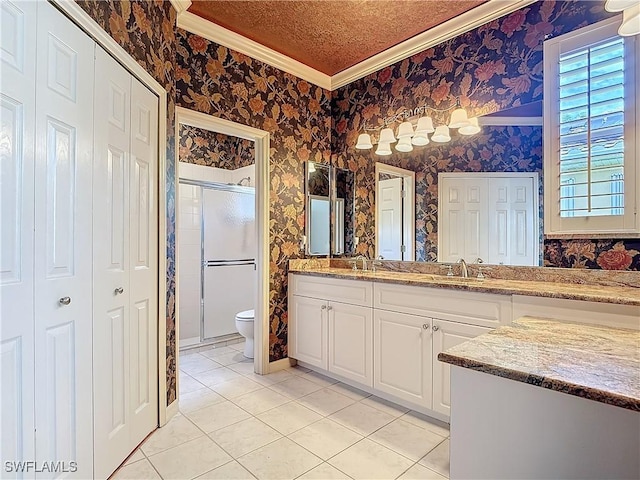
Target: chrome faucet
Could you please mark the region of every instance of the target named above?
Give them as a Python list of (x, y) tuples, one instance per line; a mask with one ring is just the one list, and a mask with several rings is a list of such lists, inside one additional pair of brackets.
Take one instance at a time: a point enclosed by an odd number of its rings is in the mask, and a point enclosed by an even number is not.
[(468, 270), (467, 265), (464, 259), (462, 258), (460, 258), (458, 262), (459, 263), (461, 264), (461, 277), (466, 278), (468, 277)]
[(357, 271), (357, 264), (358, 260), (361, 260), (362, 262), (362, 270), (365, 271), (367, 270), (367, 259), (364, 255), (360, 254), (355, 257), (355, 268)]
[(371, 261), (371, 268), (372, 272), (376, 273), (376, 268), (377, 266), (381, 266), (384, 264), (380, 261), (385, 259), (384, 258), (382, 255), (377, 255), (379, 256), (375, 259)]

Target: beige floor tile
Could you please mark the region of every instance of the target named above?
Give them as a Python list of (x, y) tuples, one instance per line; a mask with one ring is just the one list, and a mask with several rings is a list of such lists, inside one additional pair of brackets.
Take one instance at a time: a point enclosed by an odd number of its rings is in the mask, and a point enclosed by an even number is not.
[(448, 438), (450, 434), (449, 425), (445, 423), (432, 418), (415, 411), (410, 411), (400, 418), (403, 420), (431, 431), (437, 434)]
[(412, 461), (368, 439), (364, 439), (327, 461), (332, 465), (355, 479), (393, 479), (400, 475), (413, 465)]
[(243, 353), (230, 348), (230, 352), (225, 354), (220, 355), (213, 357), (215, 361), (223, 365), (228, 365), (242, 362), (249, 363), (253, 363), (253, 360), (248, 358), (243, 355)]
[(185, 394), (202, 388), (205, 386), (194, 378), (187, 374), (180, 371), (179, 376), (179, 395)]
[(275, 430), (254, 417), (212, 432), (209, 436), (226, 451), (235, 458), (250, 452), (282, 437), (282, 435)]
[(300, 480), (348, 480), (352, 478), (340, 471), (328, 463), (324, 463), (297, 478)]
[(190, 479), (207, 472), (230, 461), (231, 457), (225, 452), (208, 437), (204, 436), (180, 445), (173, 448), (149, 457), (149, 460), (160, 474), (163, 479)]
[(298, 402), (308, 408), (317, 412), (324, 416), (329, 415), (354, 403), (355, 400), (333, 390), (327, 388), (323, 388), (306, 396), (299, 398)]
[(242, 362), (240, 363), (235, 363), (228, 366), (228, 368), (242, 375), (252, 375), (254, 372), (254, 366), (253, 362)]
[(240, 342), (228, 345), (228, 347), (237, 351), (244, 351), (244, 348), (246, 343), (247, 342), (243, 341), (241, 342)]
[(184, 358), (180, 357), (179, 366), (180, 370), (191, 375), (222, 367), (221, 365), (211, 359), (200, 354), (196, 354), (194, 355), (190, 355)]
[(184, 413), (201, 429), (207, 433), (220, 429), (246, 419), (251, 416), (239, 407), (229, 401), (224, 401), (198, 410), (194, 412)]
[(364, 436), (367, 436), (395, 419), (393, 416), (367, 405), (357, 402), (327, 417), (351, 429)]
[(255, 477), (237, 462), (235, 460), (206, 473), (196, 478), (200, 480), (255, 480)]
[(325, 387), (335, 384), (339, 381), (332, 378), (316, 372), (311, 371), (301, 376), (305, 379), (318, 384)]
[(140, 448), (137, 448), (127, 459), (124, 463), (124, 465), (127, 465), (136, 462), (145, 458), (145, 457)]
[(446, 480), (446, 478), (439, 474), (419, 464), (416, 464), (408, 470), (399, 477), (399, 479), (404, 480)]
[(293, 432), (321, 419), (322, 416), (295, 402), (290, 402), (258, 415), (257, 418), (269, 425), (284, 435), (288, 435)]
[(144, 458), (142, 460), (123, 466), (111, 477), (111, 480), (151, 480), (162, 479), (148, 460)]
[(328, 459), (361, 440), (363, 437), (349, 429), (331, 420), (325, 418), (293, 433), (289, 435), (290, 439), (302, 446), (324, 460)]
[(289, 402), (290, 399), (268, 388), (262, 388), (262, 389), (251, 392), (233, 399), (234, 403), (253, 415), (257, 415)]
[(316, 383), (311, 382), (299, 376), (293, 376), (291, 378), (279, 383), (274, 384), (270, 388), (284, 395), (294, 399), (307, 395), (322, 388), (321, 386)]
[(329, 388), (336, 391), (357, 401), (361, 400), (370, 396), (370, 394), (361, 390), (346, 384), (340, 382), (335, 384), (327, 388)]
[(419, 460), (432, 450), (439, 444), (445, 440), (445, 437), (436, 434), (430, 431), (404, 421), (401, 419), (397, 419), (369, 436), (368, 438), (389, 448), (394, 451), (411, 459), (415, 462)]
[(239, 458), (237, 460), (254, 475), (260, 479), (269, 479), (288, 480), (293, 479), (308, 471), (323, 462), (319, 458), (304, 449), (287, 438), (283, 438)]
[(225, 398), (205, 386), (204, 388), (196, 390), (180, 396), (179, 401), (179, 407), (181, 412), (193, 412), (199, 409), (218, 403), (225, 401)]
[(194, 374), (194, 378), (199, 382), (204, 385), (210, 387), (228, 381), (238, 378), (242, 378), (242, 375), (227, 368), (220, 368), (218, 369), (212, 370), (196, 374)]
[(448, 478), (449, 476), (449, 440), (445, 440), (434, 449), (421, 459), (418, 463)]
[(209, 349), (199, 352), (203, 355), (210, 358), (215, 359), (215, 357), (222, 355), (231, 354), (232, 354), (236, 351), (230, 347), (225, 346)]
[(287, 380), (293, 377), (293, 376), (288, 370), (282, 370), (266, 375), (254, 374), (245, 374), (246, 377), (254, 381), (263, 385), (268, 386)]
[(234, 398), (263, 388), (263, 386), (244, 377), (241, 377), (217, 384), (212, 386), (211, 389), (228, 399)]
[(372, 407), (382, 411), (396, 417), (403, 415), (410, 410), (397, 404), (378, 397), (373, 395), (362, 400), (361, 399), (361, 403)]
[(154, 431), (144, 443), (141, 448), (143, 452), (146, 456), (150, 456), (191, 440), (204, 435), (202, 431), (198, 428), (188, 419), (182, 415), (174, 417), (164, 426)]

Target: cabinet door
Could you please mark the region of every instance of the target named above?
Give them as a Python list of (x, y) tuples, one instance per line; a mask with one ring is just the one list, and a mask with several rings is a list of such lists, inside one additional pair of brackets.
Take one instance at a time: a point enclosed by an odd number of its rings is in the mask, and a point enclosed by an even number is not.
[(328, 335), (326, 315), (327, 301), (293, 295), (290, 302), (289, 309), (288, 339), (289, 357), (326, 370), (328, 366), (327, 357), (327, 339)]
[(433, 410), (450, 416), (450, 365), (437, 360), (437, 356), (441, 352), (466, 341), (470, 339), (491, 331), (491, 329), (487, 328), (436, 319), (433, 319)]
[(374, 330), (374, 388), (427, 408), (431, 408), (432, 362), (431, 324), (430, 318), (379, 310), (374, 310), (373, 318)]
[(330, 302), (327, 308), (328, 314), (329, 348), (328, 370), (337, 374), (369, 386), (373, 386), (372, 321), (372, 308), (351, 305), (334, 302)]

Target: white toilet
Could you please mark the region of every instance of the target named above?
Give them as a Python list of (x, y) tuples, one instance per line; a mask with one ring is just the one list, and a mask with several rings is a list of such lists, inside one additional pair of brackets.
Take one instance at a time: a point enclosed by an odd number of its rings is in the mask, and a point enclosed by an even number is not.
[(235, 324), (238, 331), (246, 340), (244, 351), (243, 353), (245, 357), (252, 359), (254, 358), (254, 309), (248, 310), (237, 313), (235, 317)]

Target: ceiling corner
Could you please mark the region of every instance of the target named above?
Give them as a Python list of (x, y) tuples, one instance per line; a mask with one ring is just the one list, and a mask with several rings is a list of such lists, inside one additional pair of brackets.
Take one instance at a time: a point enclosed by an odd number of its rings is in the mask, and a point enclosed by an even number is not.
[(183, 12), (187, 11), (187, 9), (191, 6), (192, 2), (192, 0), (170, 0), (170, 2), (174, 9), (176, 10), (177, 14), (181, 14)]

